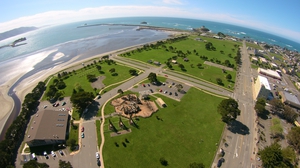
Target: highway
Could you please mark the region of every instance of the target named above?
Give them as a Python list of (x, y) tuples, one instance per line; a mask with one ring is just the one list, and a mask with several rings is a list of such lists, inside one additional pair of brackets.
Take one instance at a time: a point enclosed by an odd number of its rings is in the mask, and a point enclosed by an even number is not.
[(254, 110), (253, 91), (252, 87), (253, 83), (251, 65), (245, 42), (244, 40), (241, 52), (242, 54), (242, 64), (239, 70), (238, 77), (236, 83), (234, 94), (234, 99), (238, 100), (239, 106), (240, 111), (241, 109), (241, 115), (237, 118), (236, 127), (233, 131), (227, 129), (225, 132), (226, 138), (227, 147), (223, 146), (225, 153), (225, 163), (223, 163), (222, 167), (227, 168), (239, 167), (248, 168), (255, 168), (255, 156), (257, 151), (256, 146), (256, 141), (257, 135), (255, 119), (256, 119), (256, 114)]

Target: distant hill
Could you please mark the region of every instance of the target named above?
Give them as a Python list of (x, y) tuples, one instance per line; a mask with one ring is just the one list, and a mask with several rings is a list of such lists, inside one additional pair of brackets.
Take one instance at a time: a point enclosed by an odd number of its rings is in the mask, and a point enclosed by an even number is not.
[(31, 31), (38, 29), (37, 27), (22, 27), (14, 29), (1, 33), (0, 34), (0, 41), (14, 36), (25, 33)]

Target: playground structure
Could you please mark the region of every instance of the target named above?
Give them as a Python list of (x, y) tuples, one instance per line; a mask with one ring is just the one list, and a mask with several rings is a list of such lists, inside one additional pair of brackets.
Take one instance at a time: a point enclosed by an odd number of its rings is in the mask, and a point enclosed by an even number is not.
[(153, 101), (143, 100), (142, 100), (136, 96), (138, 95), (133, 94), (129, 94), (113, 100), (111, 103), (111, 105), (113, 105), (115, 109), (115, 112), (127, 118), (134, 117), (148, 117), (152, 115), (152, 113), (156, 112), (158, 109), (156, 105)]

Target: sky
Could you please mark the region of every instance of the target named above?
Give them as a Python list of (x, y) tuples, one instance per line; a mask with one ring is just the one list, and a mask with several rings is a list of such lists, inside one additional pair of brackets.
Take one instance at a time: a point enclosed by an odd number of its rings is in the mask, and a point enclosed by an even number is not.
[(252, 28), (284, 37), (300, 43), (300, 0), (249, 0), (245, 1), (237, 0), (151, 0), (111, 0), (113, 1), (104, 0), (26, 0), (2, 0), (0, 8), (1, 13), (0, 20), (0, 33), (15, 28), (27, 26), (34, 26), (39, 27), (47, 25), (61, 24), (66, 23), (87, 20), (118, 17), (143, 16), (151, 16), (174, 17), (187, 18), (212, 21), (227, 23), (240, 26)]

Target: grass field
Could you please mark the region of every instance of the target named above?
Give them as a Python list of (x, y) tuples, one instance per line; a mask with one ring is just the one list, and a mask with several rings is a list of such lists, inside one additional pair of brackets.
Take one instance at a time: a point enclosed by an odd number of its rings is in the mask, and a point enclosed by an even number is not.
[[(98, 71), (96, 67), (92, 66), (85, 68), (80, 69), (75, 72), (77, 73), (71, 73), (67, 79), (64, 79), (65, 85), (66, 83), (66, 88), (62, 89), (63, 93), (64, 91), (64, 96), (71, 96), (73, 89), (79, 87), (79, 86), (85, 90), (86, 91), (91, 92), (95, 92), (94, 89), (91, 84), (86, 77), (88, 73), (96, 76), (105, 76), (105, 79), (102, 81), (105, 86), (122, 81), (131, 77), (130, 73), (129, 75), (129, 70), (134, 68), (129, 68), (129, 67), (116, 64), (117, 65), (113, 64), (109, 65), (106, 63), (101, 63), (96, 64), (102, 66), (101, 71)], [(115, 68), (115, 72), (119, 75), (115, 76), (112, 76), (109, 70), (113, 68)], [(48, 86), (52, 85), (54, 79), (57, 79), (57, 77), (53, 77), (50, 81)], [(42, 100), (46, 100), (46, 96), (44, 96)], [(49, 87), (47, 87), (46, 92), (48, 91)], [(110, 89), (114, 88), (113, 85)], [(98, 88), (96, 89), (100, 89), (102, 88)]]
[[(182, 98), (181, 103), (158, 94), (155, 96), (162, 97), (168, 107), (161, 109), (151, 117), (147, 118), (140, 118), (135, 121), (140, 128), (131, 127), (128, 123), (128, 119), (122, 118), (124, 124), (133, 131), (130, 133), (114, 137), (110, 137), (110, 132), (108, 129), (108, 118), (104, 126), (105, 134), (105, 142), (103, 155), (106, 167), (111, 168), (143, 167), (144, 168), (163, 167), (158, 160), (163, 156), (168, 162), (168, 167), (186, 167), (193, 162), (203, 163), (206, 167), (210, 167), (217, 148), (215, 144), (219, 142), (224, 125), (220, 118), (221, 117), (217, 112), (216, 105), (220, 103), (222, 99), (206, 94), (193, 88)], [(118, 128), (118, 116), (110, 119), (116, 128)], [(118, 147), (114, 144), (116, 143), (120, 146)], [(126, 148), (122, 143), (126, 144)], [(156, 116), (160, 118), (159, 121)]]
[[(209, 51), (205, 49), (205, 42), (201, 41), (196, 41), (197, 36), (190, 36), (188, 39), (177, 42), (170, 44), (166, 44), (166, 48), (169, 48), (170, 45), (178, 51), (180, 50), (186, 53), (188, 49), (192, 53), (187, 55), (189, 61), (185, 61), (180, 57), (177, 58), (177, 64), (173, 64), (174, 71), (185, 73), (205, 80), (210, 81), (216, 84), (216, 78), (221, 78), (224, 84), (224, 87), (228, 87), (228, 85), (232, 82), (228, 82), (225, 78), (226, 74), (222, 74), (222, 70), (221, 68), (204, 65), (204, 60), (199, 57), (204, 56), (208, 57), (208, 60), (212, 59), (221, 61), (222, 63), (226, 60), (229, 60), (232, 65), (233, 63), (235, 68), (236, 66), (234, 59), (237, 49), (234, 45), (241, 45), (238, 42), (221, 40), (205, 37), (201, 37), (201, 39), (206, 40), (211, 43), (216, 47), (216, 51)], [(158, 49), (153, 49), (146, 51), (139, 52), (135, 52), (128, 57), (134, 59), (146, 62), (150, 60), (154, 61), (158, 61), (164, 63), (170, 58), (177, 55), (175, 52), (166, 51), (162, 46)], [(236, 71), (228, 71), (232, 76), (232, 81), (235, 81)], [(184, 65), (185, 72), (178, 67), (178, 63)], [(198, 68), (196, 64), (202, 64), (202, 68)], [(224, 52), (222, 55), (220, 51)], [(228, 55), (231, 54), (231, 57)]]
[[(97, 142), (99, 148), (101, 142), (101, 138), (100, 131), (97, 131)], [(100, 124), (101, 126), (100, 120), (96, 120), (96, 130), (100, 130)]]
[(269, 55), (273, 56), (278, 59), (278, 60), (283, 61), (283, 57), (279, 54), (269, 52)]
[(68, 139), (72, 139), (76, 140), (76, 144), (78, 144), (78, 135), (79, 127), (78, 129), (79, 125), (78, 124), (74, 124), (74, 128), (73, 126), (70, 126), (71, 130), (69, 133), (69, 135)]

